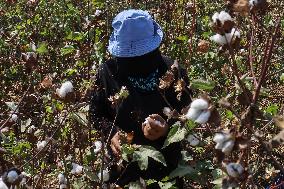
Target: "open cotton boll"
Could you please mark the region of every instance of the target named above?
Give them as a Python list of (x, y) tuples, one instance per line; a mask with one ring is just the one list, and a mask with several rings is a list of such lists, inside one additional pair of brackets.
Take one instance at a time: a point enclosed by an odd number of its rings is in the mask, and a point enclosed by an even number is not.
[(11, 116), (11, 120), (14, 122), (16, 122), (18, 119), (18, 115), (16, 114), (12, 114)]
[(163, 108), (163, 112), (166, 116), (170, 117), (171, 115), (171, 109), (169, 107), (165, 107)]
[(191, 146), (196, 146), (200, 143), (199, 139), (195, 136), (191, 134), (192, 135), (188, 135), (187, 139), (186, 139), (189, 143)]
[(60, 173), (59, 175), (58, 173), (58, 179), (60, 184), (67, 184), (67, 180), (64, 175), (65, 174)]
[(235, 178), (240, 176), (244, 171), (244, 169), (241, 164), (237, 163), (228, 163), (230, 164), (226, 165), (226, 168), (228, 175)]
[(233, 27), (230, 33), (226, 33), (225, 35), (226, 37), (226, 41), (227, 39), (226, 43), (229, 42), (227, 43), (231, 43), (231, 42), (234, 37), (239, 38), (240, 38), (240, 32), (238, 31), (234, 28)]
[(101, 141), (97, 141), (93, 144), (95, 145), (94, 152), (96, 154), (101, 151), (102, 147), (102, 142)]
[(96, 10), (94, 15), (97, 16), (99, 16), (102, 12), (102, 11), (98, 9)]
[(218, 19), (219, 21), (219, 13), (217, 11), (212, 17), (213, 22), (216, 23), (217, 21)]
[(219, 150), (223, 150), (222, 149), (224, 145), (224, 143), (218, 143), (215, 145), (215, 149)]
[(211, 35), (210, 40), (215, 42), (216, 43), (220, 45), (224, 45), (228, 43), (227, 42), (225, 36), (218, 34), (216, 34), (212, 36)]
[(222, 133), (216, 133), (213, 139), (214, 142), (218, 143), (222, 143), (226, 141), (227, 139), (228, 141), (228, 136)]
[[(103, 182), (107, 182), (108, 181), (110, 177), (109, 172), (108, 170), (103, 170)], [(101, 178), (101, 172), (99, 172), (98, 175), (97, 175), (100, 180)]]
[(64, 82), (58, 91), (58, 95), (62, 98), (66, 98), (65, 97), (68, 93), (73, 92), (73, 86), (71, 82), (69, 81), (65, 81), (67, 82)]
[(80, 165), (75, 163), (72, 163), (72, 168), (71, 172), (72, 174), (76, 174), (77, 175), (82, 173), (83, 171), (83, 166)]
[(45, 141), (38, 141), (37, 144), (37, 150), (39, 151), (43, 149), (43, 147), (44, 149), (47, 144), (47, 141), (43, 140)]
[(249, 5), (252, 7), (258, 4), (259, 2), (259, 0), (249, 0)]
[(190, 106), (190, 108), (198, 109), (199, 110), (203, 110), (208, 109), (209, 105), (207, 101), (201, 98), (199, 99), (197, 99), (192, 102)]
[(60, 184), (60, 185), (59, 189), (67, 189), (67, 185), (65, 184)]
[(2, 178), (0, 178), (0, 189), (8, 189), (7, 185), (3, 182)]
[(159, 126), (162, 127), (164, 125), (160, 122), (162, 121), (156, 120), (154, 120), (154, 123)]
[(202, 111), (197, 109), (191, 108), (190, 108), (185, 116), (186, 118), (192, 120), (196, 120), (201, 113)]
[(204, 111), (198, 116), (198, 118), (194, 121), (200, 124), (204, 124), (204, 123), (208, 122), (209, 119), (211, 115), (211, 112), (208, 110)]
[(232, 18), (227, 12), (223, 11), (221, 11), (219, 15), (219, 17), (218, 17), (222, 24), (226, 23), (225, 22), (230, 20), (231, 22)]
[(13, 171), (9, 171), (7, 175), (7, 181), (10, 183), (14, 183), (19, 177), (18, 173), (16, 171), (12, 170)]
[(232, 150), (234, 146), (234, 141), (232, 140), (228, 140), (230, 141), (225, 142), (222, 149), (222, 152), (226, 154), (229, 154)]

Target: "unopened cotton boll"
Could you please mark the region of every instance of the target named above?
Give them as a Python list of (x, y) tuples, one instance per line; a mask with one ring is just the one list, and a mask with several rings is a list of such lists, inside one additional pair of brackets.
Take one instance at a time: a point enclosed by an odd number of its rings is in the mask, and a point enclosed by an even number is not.
[(46, 144), (47, 146), (47, 141), (43, 140), (45, 141), (38, 141), (37, 144), (37, 150), (40, 151), (45, 148)]
[(71, 173), (74, 174), (78, 175), (82, 173), (83, 171), (83, 166), (80, 165), (75, 163), (72, 163), (72, 168)]
[(194, 121), (200, 124), (204, 124), (204, 123), (208, 122), (209, 119), (211, 115), (211, 112), (208, 110), (204, 111), (198, 116), (198, 118)]
[(236, 143), (232, 140), (228, 140), (230, 141), (226, 141), (223, 146), (222, 151), (223, 153), (228, 154), (231, 152), (234, 146), (234, 143)]
[[(107, 182), (109, 180), (110, 174), (109, 176), (109, 171), (107, 170), (103, 170), (103, 182)], [(101, 179), (101, 172), (98, 173), (98, 178)]]
[(101, 141), (97, 141), (93, 144), (95, 145), (94, 152), (96, 154), (101, 151), (102, 147), (102, 142)]
[(3, 182), (2, 178), (0, 178), (0, 189), (8, 189), (7, 185)]
[(199, 139), (195, 136), (193, 135), (189, 135), (186, 140), (188, 141), (191, 146), (196, 146), (200, 143)]
[(226, 165), (226, 170), (228, 174), (228, 175), (235, 178), (240, 176), (244, 171), (244, 169), (241, 164), (237, 163), (228, 163), (230, 164)]
[(67, 82), (64, 82), (58, 91), (58, 95), (62, 98), (66, 98), (65, 97), (68, 93), (73, 92), (73, 86), (71, 82), (69, 81), (65, 81)]
[(196, 120), (202, 111), (197, 109), (191, 108), (190, 108), (185, 116), (186, 118), (192, 120)]
[(199, 99), (197, 99), (192, 102), (190, 106), (190, 108), (193, 108), (199, 110), (203, 110), (208, 109), (209, 105), (207, 101), (201, 98)]
[(10, 183), (14, 183), (19, 177), (18, 173), (16, 171), (12, 170), (13, 171), (9, 171), (7, 175), (7, 181)]

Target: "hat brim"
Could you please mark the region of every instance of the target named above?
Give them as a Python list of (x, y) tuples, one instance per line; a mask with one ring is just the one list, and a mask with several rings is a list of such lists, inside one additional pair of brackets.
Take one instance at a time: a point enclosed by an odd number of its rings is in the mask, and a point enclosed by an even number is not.
[(162, 41), (163, 37), (163, 33), (161, 27), (155, 22), (154, 21), (155, 34), (150, 38), (145, 39), (137, 41), (127, 42), (117, 42), (115, 38), (113, 32), (112, 34), (109, 41), (108, 51), (114, 56), (119, 57), (130, 57), (141, 56), (150, 52), (158, 48), (160, 45)]

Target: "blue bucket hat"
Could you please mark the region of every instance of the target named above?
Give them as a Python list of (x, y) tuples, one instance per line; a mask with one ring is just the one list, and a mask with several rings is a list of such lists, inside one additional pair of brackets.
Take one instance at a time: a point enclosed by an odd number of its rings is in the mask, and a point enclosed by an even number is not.
[(163, 33), (161, 27), (153, 20), (151, 16), (147, 11), (130, 9), (131, 10), (126, 10), (119, 13), (114, 19), (112, 23), (112, 26), (114, 30), (110, 38), (109, 43), (108, 50), (113, 56), (120, 57), (130, 57), (141, 56), (150, 52), (154, 50), (160, 46), (163, 37)]

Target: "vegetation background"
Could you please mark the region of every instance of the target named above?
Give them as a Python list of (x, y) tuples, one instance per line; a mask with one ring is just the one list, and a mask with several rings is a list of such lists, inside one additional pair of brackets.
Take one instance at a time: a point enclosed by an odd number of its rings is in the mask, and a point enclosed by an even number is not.
[[(254, 10), (247, 10), (248, 1), (172, 0), (155, 1), (147, 0), (84, 0), (80, 1), (74, 0), (0, 0), (0, 143), (0, 174), (4, 174), (13, 167), (28, 174), (26, 182), (22, 187), (31, 188), (51, 188), (59, 187), (58, 174), (63, 173), (67, 179), (69, 188), (93, 188), (103, 186), (98, 175), (101, 169), (103, 153), (94, 153), (94, 142), (100, 139), (100, 134), (88, 122), (88, 105), (94, 77), (99, 64), (103, 63), (109, 56), (106, 49), (111, 31), (111, 21), (118, 12), (128, 8), (147, 9), (162, 27), (165, 35), (161, 49), (163, 53), (175, 59), (187, 69), (191, 84), (191, 88), (195, 89), (195, 98), (204, 93), (209, 97), (211, 102), (218, 110), (221, 122), (218, 126), (210, 124), (199, 125), (187, 130), (188, 133), (195, 133), (202, 143), (198, 147), (187, 144), (185, 134), (174, 140), (184, 140), (185, 152), (189, 152), (183, 157), (187, 167), (178, 171), (177, 176), (185, 176), (189, 188), (221, 188), (227, 174), (222, 163), (217, 160), (220, 154), (214, 150), (215, 144), (212, 140), (214, 133), (219, 132), (226, 128), (234, 129), (246, 141), (244, 150), (237, 148), (224, 159), (228, 162), (241, 162), (247, 172), (245, 178), (235, 179), (241, 188), (265, 188), (284, 165), (283, 135), (284, 87), (284, 56), (284, 35), (283, 0), (269, 0), (267, 6)], [(227, 46), (222, 48), (209, 39), (215, 34), (211, 16), (215, 13), (223, 10), (228, 11), (234, 19), (235, 26), (241, 33), (239, 45), (233, 48)], [(66, 80), (73, 82), (74, 90), (72, 94), (63, 99), (56, 94), (56, 90)], [(84, 171), (77, 174), (70, 173), (74, 162), (84, 167)], [(165, 179), (160, 186), (164, 188), (174, 187)], [(42, 149), (37, 142), (47, 141)], [(235, 10), (238, 3), (243, 10)], [(272, 145), (274, 139), (278, 141), (276, 145)], [(224, 101), (230, 105), (224, 106)], [(246, 121), (248, 116), (251, 121)]]

